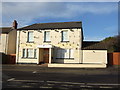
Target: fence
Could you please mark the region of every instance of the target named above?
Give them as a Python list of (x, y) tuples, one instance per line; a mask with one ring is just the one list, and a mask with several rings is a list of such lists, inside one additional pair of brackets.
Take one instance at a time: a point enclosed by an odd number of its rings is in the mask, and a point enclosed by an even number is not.
[(7, 55), (3, 53), (1, 54), (2, 58), (1, 56), (2, 62), (2, 64), (15, 64), (16, 55), (15, 54), (11, 54)]
[(7, 59), (8, 57), (8, 64), (15, 64), (16, 56), (16, 54), (9, 54), (11, 55), (8, 55)]
[(114, 52), (112, 53), (108, 53), (108, 65), (120, 65), (120, 52)]

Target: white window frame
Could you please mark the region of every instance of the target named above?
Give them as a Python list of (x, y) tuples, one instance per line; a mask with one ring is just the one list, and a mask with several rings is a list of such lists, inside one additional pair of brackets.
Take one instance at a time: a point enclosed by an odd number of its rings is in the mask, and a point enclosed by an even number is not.
[[(34, 32), (32, 31), (28, 31), (27, 36), (27, 42), (34, 42)], [(32, 33), (32, 36), (30, 36), (30, 33)], [(31, 38), (32, 38), (32, 39), (31, 40)]]
[[(27, 58), (33, 58), (33, 49), (29, 48), (28, 50), (27, 48)], [(30, 50), (30, 51), (29, 52), (29, 50)]]
[(55, 58), (60, 59), (74, 59), (74, 50), (72, 49), (58, 49), (57, 52), (57, 57)]
[[(37, 59), (37, 49), (29, 48), (25, 48), (27, 49), (23, 48), (22, 51), (22, 58), (30, 58)], [(28, 51), (31, 50), (30, 52)], [(30, 53), (31, 53), (31, 54), (30, 55)]]
[(23, 49), (22, 52), (22, 58), (26, 58), (27, 54), (26, 49)]
[(34, 49), (34, 58), (37, 58), (37, 49)]
[[(50, 31), (45, 31), (44, 34), (44, 42), (50, 42), (51, 40), (50, 39)], [(49, 36), (47, 36), (47, 34), (48, 32), (49, 34), (48, 33)]]
[[(62, 31), (61, 34), (61, 41), (64, 42), (68, 42), (69, 40), (69, 39), (68, 35), (69, 37), (68, 32), (67, 30), (64, 31)], [(66, 32), (66, 36), (64, 36), (65, 34)]]
[(74, 58), (74, 50), (73, 49), (69, 49), (69, 58)]

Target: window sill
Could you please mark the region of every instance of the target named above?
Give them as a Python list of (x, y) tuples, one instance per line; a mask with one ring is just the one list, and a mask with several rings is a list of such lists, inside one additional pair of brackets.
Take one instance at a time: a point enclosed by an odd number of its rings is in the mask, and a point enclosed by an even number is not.
[(31, 41), (27, 41), (27, 43), (34, 43), (34, 41), (29, 42)]
[(51, 41), (44, 41), (44, 43), (51, 43)]
[(65, 42), (70, 42), (68, 41), (60, 41), (64, 43)]
[(36, 58), (32, 57), (34, 58), (30, 57), (22, 57), (22, 59), (38, 59)]
[(74, 58), (55, 58), (58, 59), (65, 59), (74, 60)]

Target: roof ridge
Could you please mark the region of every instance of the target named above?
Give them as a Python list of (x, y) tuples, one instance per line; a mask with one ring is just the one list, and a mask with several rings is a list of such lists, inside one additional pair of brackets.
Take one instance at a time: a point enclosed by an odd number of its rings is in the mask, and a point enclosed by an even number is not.
[(82, 21), (72, 21), (70, 22), (55, 22), (43, 23), (35, 23), (38, 24), (52, 24), (65, 23), (79, 23), (77, 22), (82, 23)]
[(49, 23), (51, 22), (47, 23), (37, 23), (29, 25), (24, 27), (18, 28), (18, 30), (23, 29), (52, 29), (59, 28), (57, 29), (62, 28), (81, 28), (82, 26), (82, 22), (80, 21), (73, 21), (71, 22), (53, 22)]

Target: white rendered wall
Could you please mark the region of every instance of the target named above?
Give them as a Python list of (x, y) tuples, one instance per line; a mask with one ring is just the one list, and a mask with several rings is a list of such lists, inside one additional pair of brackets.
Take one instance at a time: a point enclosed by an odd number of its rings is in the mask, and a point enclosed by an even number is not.
[(83, 50), (83, 63), (102, 63), (107, 64), (107, 50)]

